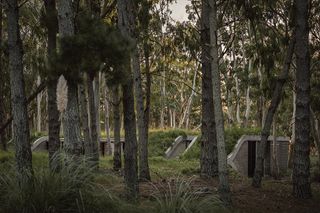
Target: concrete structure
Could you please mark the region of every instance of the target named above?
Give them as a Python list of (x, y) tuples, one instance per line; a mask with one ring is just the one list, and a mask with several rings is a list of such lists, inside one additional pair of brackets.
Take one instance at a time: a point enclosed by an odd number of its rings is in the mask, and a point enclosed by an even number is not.
[(182, 155), (188, 151), (195, 143), (197, 141), (197, 137), (195, 136), (188, 136), (186, 137), (180, 136), (176, 138), (171, 147), (168, 148), (165, 153), (165, 157), (169, 159), (171, 159), (179, 156)]
[[(257, 155), (257, 147), (259, 144), (262, 136), (255, 136), (243, 135), (238, 141), (232, 152), (228, 156), (228, 163), (231, 167), (242, 175), (252, 177), (254, 173)], [(276, 137), (277, 152), (277, 156), (279, 168), (280, 172), (286, 172), (288, 163), (288, 156), (289, 150), (290, 138), (286, 137)], [(273, 143), (273, 137), (269, 136), (268, 140), (266, 158), (264, 165), (264, 171), (265, 175), (271, 174), (272, 157)]]
[[(34, 151), (48, 151), (48, 136), (44, 136), (39, 138), (32, 144), (31, 150)], [(100, 143), (100, 153), (103, 157), (105, 155), (107, 146), (106, 145), (107, 140), (105, 138), (101, 138)], [(111, 138), (111, 145), (112, 155), (114, 151), (114, 138)], [(124, 140), (122, 137), (120, 140), (122, 144), (122, 152), (123, 154), (124, 146)], [(60, 138), (60, 140), (63, 146), (63, 138)]]

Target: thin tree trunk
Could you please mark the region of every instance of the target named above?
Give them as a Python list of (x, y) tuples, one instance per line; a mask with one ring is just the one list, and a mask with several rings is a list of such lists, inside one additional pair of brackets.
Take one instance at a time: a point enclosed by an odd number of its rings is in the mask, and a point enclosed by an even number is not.
[(106, 154), (109, 155), (107, 156), (112, 155), (111, 144), (110, 127), (110, 111), (109, 96), (109, 92), (108, 87), (105, 83), (104, 99), (105, 115), (105, 124), (106, 140), (107, 138), (106, 145)]
[(218, 55), (217, 34), (218, 30), (217, 19), (217, 15), (216, 0), (210, 0), (210, 11), (209, 15), (210, 31), (210, 39), (211, 49), (210, 51), (212, 59), (211, 67), (212, 77), (213, 95), (214, 109), (216, 130), (218, 157), (219, 182), (219, 191), (221, 198), (224, 202), (227, 205), (231, 204), (231, 197), (228, 177), (227, 158), (225, 147), (224, 128), (224, 121), (222, 107), (220, 74), (218, 62), (219, 58)]
[(278, 179), (280, 174), (279, 168), (278, 157), (277, 158), (278, 154), (277, 138), (276, 127), (276, 116), (274, 116), (273, 121), (273, 138), (272, 161), (272, 177), (273, 175), (274, 179)]
[(312, 133), (314, 139), (314, 143), (316, 147), (318, 154), (319, 170), (320, 168), (320, 138), (319, 125), (318, 120), (315, 115), (313, 111), (310, 106), (311, 123)]
[[(5, 108), (4, 103), (5, 105), (4, 98), (4, 84), (0, 84), (0, 124), (1, 124), (5, 123), (6, 117)], [(0, 140), (1, 148), (3, 151), (7, 151), (6, 135), (5, 132), (0, 132)], [(2, 32), (3, 26), (3, 7), (1, 3), (0, 8), (0, 43), (2, 43), (3, 36)], [(2, 49), (0, 49), (0, 75), (3, 76), (4, 76), (4, 70), (2, 66)]]
[(201, 56), (202, 64), (202, 108), (201, 143), (201, 151), (200, 160), (201, 176), (206, 177), (213, 177), (218, 175), (218, 165), (217, 142), (215, 126), (215, 122), (213, 99), (212, 81), (211, 66), (210, 43), (210, 28), (209, 17), (210, 9), (209, 5), (208, 0), (202, 0), (201, 27), (201, 42), (202, 48)]
[(114, 132), (114, 148), (113, 165), (113, 169), (117, 171), (121, 169), (121, 151), (120, 132), (121, 127), (120, 114), (120, 100), (119, 95), (120, 97), (119, 90), (119, 86), (117, 85), (112, 88), (112, 96), (113, 112)]
[(32, 166), (32, 156), (30, 142), (30, 135), (27, 110), (27, 102), (25, 92), (25, 85), (23, 73), (23, 61), (22, 63), (23, 55), (22, 42), (20, 37), (19, 16), (19, 10), (17, 0), (6, 1), (7, 11), (7, 18), (8, 40), (10, 82), (11, 92), (11, 101), (13, 120), (13, 139), (15, 146), (16, 163), (18, 175), (18, 180), (22, 186), (26, 183), (29, 184), (32, 182), (33, 171)]
[(297, 69), (296, 70), (296, 112), (295, 135), (295, 142), (293, 156), (293, 195), (298, 198), (310, 198), (312, 197), (310, 181), (310, 160), (309, 156), (310, 152), (310, 95), (310, 64), (309, 41), (309, 27), (308, 23), (309, 11), (309, 1), (302, 1), (294, 0), (296, 12), (295, 21), (296, 30), (295, 34), (296, 40), (296, 45), (295, 52)]
[(277, 109), (281, 99), (282, 95), (283, 87), (288, 77), (291, 63), (295, 45), (295, 39), (296, 38), (292, 37), (287, 50), (282, 72), (278, 78), (273, 94), (270, 106), (269, 105), (268, 111), (263, 127), (261, 134), (261, 141), (259, 145), (258, 144), (257, 158), (254, 177), (253, 178), (252, 186), (257, 187), (261, 187), (261, 182), (263, 174), (264, 160), (266, 154), (267, 140), (270, 134), (270, 131), (274, 115)]
[(83, 83), (79, 84), (79, 91), (80, 109), (81, 121), (82, 125), (82, 129), (84, 141), (83, 146), (84, 144), (84, 149), (85, 155), (90, 155), (91, 151), (91, 146), (92, 142), (91, 141), (91, 137), (89, 125), (88, 106), (87, 96), (87, 92), (85, 84), (86, 81), (87, 83), (87, 74), (83, 74), (83, 78), (84, 76)]
[(95, 103), (96, 119), (97, 134), (97, 138), (98, 144), (100, 143), (101, 133), (100, 115), (100, 88), (101, 74), (99, 71), (94, 79), (94, 99)]
[[(42, 118), (41, 113), (41, 107), (42, 93), (39, 93), (37, 96), (37, 132), (41, 132), (41, 122)], [(37, 88), (41, 83), (41, 78), (39, 74), (37, 77)]]
[(296, 89), (293, 89), (293, 95), (292, 99), (293, 101), (293, 105), (292, 122), (291, 120), (292, 124), (292, 126), (291, 130), (292, 128), (291, 142), (289, 148), (288, 166), (288, 168), (292, 168), (293, 164), (293, 149), (295, 142), (295, 125), (296, 109), (296, 92), (294, 90)]
[[(67, 106), (63, 116), (64, 145), (65, 150), (69, 153), (77, 156), (81, 154), (81, 149), (80, 126), (79, 116), (78, 99), (78, 87), (77, 83), (73, 82), (72, 79), (67, 79), (68, 89), (67, 97), (68, 101), (67, 102)], [(57, 0), (58, 16), (59, 32), (60, 38), (67, 36), (74, 36), (74, 17), (72, 5), (72, 1), (68, 0)]]
[(99, 161), (99, 149), (98, 142), (97, 123), (97, 115), (95, 99), (94, 89), (93, 85), (94, 77), (88, 75), (87, 81), (88, 95), (89, 111), (90, 117), (89, 115), (90, 121), (90, 133), (91, 139), (89, 149), (89, 153), (88, 153), (94, 166), (98, 167)]

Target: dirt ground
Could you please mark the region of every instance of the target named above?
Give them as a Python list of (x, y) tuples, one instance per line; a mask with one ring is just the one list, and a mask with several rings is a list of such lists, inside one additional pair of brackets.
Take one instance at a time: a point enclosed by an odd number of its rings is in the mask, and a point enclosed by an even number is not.
[[(238, 178), (232, 179), (230, 181), (231, 186), (233, 207), (232, 212), (241, 212), (264, 213), (268, 212), (274, 213), (279, 212), (283, 213), (287, 212), (294, 213), (320, 213), (320, 183), (313, 183), (312, 185), (313, 199), (301, 200), (296, 199), (291, 195), (292, 187), (290, 179), (275, 180), (271, 179), (263, 181), (263, 186), (258, 189), (251, 187), (251, 179), (245, 178)], [(194, 188), (201, 188), (213, 192), (217, 192), (218, 181), (217, 179), (209, 180), (203, 180), (198, 177), (196, 177), (192, 183)], [(140, 184), (140, 190), (142, 197), (148, 197), (152, 191), (152, 187), (147, 183), (143, 184)], [(153, 182), (154, 185), (161, 184), (167, 180), (163, 180), (158, 182)]]

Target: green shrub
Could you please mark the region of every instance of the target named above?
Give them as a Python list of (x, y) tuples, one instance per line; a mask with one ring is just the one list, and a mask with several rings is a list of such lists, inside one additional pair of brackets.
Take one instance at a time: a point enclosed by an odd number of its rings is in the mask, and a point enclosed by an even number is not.
[(0, 212), (79, 212), (118, 212), (118, 200), (112, 197), (108, 191), (103, 187), (97, 184), (93, 180), (93, 170), (87, 166), (86, 160), (80, 160), (75, 163), (72, 159), (65, 157), (61, 157), (64, 163), (64, 164), (59, 171), (52, 172), (45, 168), (35, 168), (33, 184), (27, 183), (23, 183), (19, 186), (15, 173), (14, 167), (9, 171), (0, 171)]

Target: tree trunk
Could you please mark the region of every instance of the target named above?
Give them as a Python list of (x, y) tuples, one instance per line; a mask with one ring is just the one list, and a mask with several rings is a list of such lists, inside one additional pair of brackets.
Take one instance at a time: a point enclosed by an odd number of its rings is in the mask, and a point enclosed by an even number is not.
[(84, 149), (85, 155), (90, 155), (91, 151), (91, 146), (92, 142), (91, 141), (91, 137), (89, 125), (88, 106), (87, 96), (87, 92), (85, 84), (86, 81), (87, 83), (87, 74), (83, 74), (83, 78), (84, 76), (83, 83), (79, 84), (79, 93), (80, 107), (80, 111), (82, 127), (84, 141), (83, 146), (84, 144)]
[(138, 185), (138, 176), (137, 153), (137, 147), (136, 128), (136, 124), (134, 108), (133, 82), (131, 78), (127, 84), (123, 85), (123, 102), (124, 118), (125, 140), (124, 158), (125, 158), (124, 170), (125, 174), (125, 181), (127, 189), (127, 195), (130, 200), (136, 200), (138, 195), (139, 190)]
[(210, 41), (211, 47), (210, 51), (212, 59), (211, 67), (212, 77), (213, 94), (214, 110), (216, 130), (218, 156), (219, 183), (219, 192), (222, 200), (227, 205), (231, 204), (231, 199), (228, 175), (227, 161), (227, 157), (225, 149), (224, 126), (224, 121), (222, 108), (221, 93), (221, 89), (220, 74), (218, 62), (219, 58), (218, 55), (217, 34), (218, 30), (217, 19), (217, 15), (216, 0), (210, 0), (210, 10), (209, 14), (210, 32)]
[[(42, 93), (39, 93), (37, 96), (37, 127), (36, 125), (37, 132), (41, 132), (41, 122), (42, 118), (41, 113), (41, 107)], [(36, 81), (37, 87), (41, 84), (41, 78), (39, 74), (37, 77), (37, 83)]]
[(276, 179), (278, 179), (280, 174), (279, 168), (278, 157), (278, 148), (277, 141), (276, 124), (276, 116), (274, 116), (273, 121), (273, 138), (272, 155), (272, 170), (271, 170), (273, 178)]
[(121, 127), (120, 114), (120, 101), (119, 86), (117, 85), (112, 88), (112, 96), (113, 112), (114, 132), (114, 148), (113, 165), (113, 169), (117, 171), (121, 169), (121, 151), (120, 132)]
[[(128, 70), (126, 82), (123, 85), (123, 104), (124, 118), (125, 140), (125, 145), (124, 154), (125, 162), (124, 167), (126, 190), (128, 199), (135, 200), (137, 199), (139, 191), (138, 182), (137, 148), (136, 127), (136, 120), (134, 106), (134, 97), (133, 86), (134, 88), (132, 72), (129, 59), (126, 65), (127, 65)], [(118, 26), (123, 36), (127, 38), (131, 37), (131, 32), (133, 24), (131, 21), (134, 20), (132, 17), (133, 16), (134, 4), (132, 0), (119, 0), (117, 5), (118, 15)]]
[(88, 75), (87, 81), (89, 109), (90, 127), (91, 139), (89, 147), (89, 151), (88, 155), (89, 155), (94, 166), (98, 167), (99, 161), (99, 151), (98, 142), (97, 123), (97, 115), (95, 98), (94, 89), (93, 85), (94, 77)]
[[(0, 124), (4, 124), (6, 120), (6, 117), (4, 101), (4, 85), (2, 84), (0, 84)], [(5, 132), (0, 132), (0, 140), (1, 148), (3, 151), (7, 151), (6, 135)], [(2, 43), (3, 36), (2, 35), (2, 26), (3, 14), (2, 9), (3, 7), (1, 3), (0, 8), (0, 43)], [(2, 49), (0, 49), (0, 75), (3, 76), (4, 76), (4, 70), (2, 66)]]
[(310, 93), (310, 64), (309, 41), (309, 28), (308, 24), (309, 8), (309, 1), (302, 1), (294, 0), (296, 12), (295, 21), (296, 33), (295, 31), (296, 41), (296, 45), (295, 52), (297, 69), (296, 70), (296, 112), (295, 135), (295, 142), (293, 156), (293, 195), (298, 198), (311, 198), (312, 196), (310, 182), (310, 160), (309, 156), (310, 150)]
[(283, 87), (288, 77), (289, 72), (293, 54), (295, 45), (295, 38), (293, 37), (290, 42), (286, 55), (284, 63), (282, 72), (278, 78), (273, 94), (270, 106), (269, 106), (266, 118), (263, 127), (261, 134), (261, 141), (259, 145), (258, 144), (257, 158), (254, 177), (253, 178), (252, 186), (257, 187), (261, 187), (261, 182), (263, 174), (264, 160), (266, 154), (267, 140), (270, 134), (270, 131), (274, 115), (276, 111), (281, 100), (282, 95)]
[(209, 19), (210, 9), (209, 5), (208, 0), (202, 0), (201, 27), (201, 45), (202, 50), (201, 54), (202, 66), (202, 108), (201, 143), (201, 151), (200, 160), (201, 176), (206, 177), (213, 177), (218, 175), (218, 166), (217, 145), (217, 141), (215, 127), (215, 122), (213, 99), (212, 81), (211, 66), (210, 43), (210, 30)]
[(97, 141), (99, 145), (100, 144), (101, 132), (100, 115), (100, 88), (101, 74), (99, 71), (96, 75), (96, 77), (94, 79), (94, 99), (95, 103), (96, 121), (97, 137)]
[(295, 89), (293, 88), (293, 98), (292, 96), (293, 104), (292, 121), (291, 120), (292, 124), (291, 130), (292, 128), (291, 142), (289, 146), (289, 151), (288, 164), (288, 168), (292, 168), (293, 164), (293, 149), (295, 142), (295, 125), (296, 109), (296, 104), (295, 106), (296, 98), (296, 92), (294, 91)]
[[(132, 65), (134, 77), (135, 93), (136, 102), (137, 120), (138, 125), (139, 157), (139, 172), (140, 180), (150, 180), (150, 175), (148, 161), (148, 135), (147, 131), (148, 131), (147, 127), (145, 124), (145, 116), (143, 96), (142, 84), (140, 67), (139, 60), (140, 59), (138, 51), (137, 46), (136, 46), (132, 56)], [(135, 21), (131, 20), (131, 23)]]
[(20, 36), (20, 28), (18, 23), (19, 15), (19, 10), (17, 0), (12, 0), (9, 2), (7, 2), (7, 25), (8, 33), (9, 67), (10, 77), (11, 97), (11, 101), (13, 120), (13, 139), (15, 146), (16, 166), (17, 164), (18, 180), (21, 185), (25, 185), (22, 183), (31, 183), (33, 174), (32, 163), (32, 156), (30, 142), (30, 134), (28, 121), (27, 106), (27, 102), (25, 94), (25, 85), (23, 73), (23, 61), (22, 63), (23, 55), (22, 42)]
[(106, 145), (106, 153), (108, 156), (112, 155), (111, 144), (110, 127), (110, 111), (109, 96), (109, 92), (108, 87), (106, 83), (106, 79), (105, 80), (104, 100), (105, 116), (105, 124), (106, 140), (107, 138)]
[[(68, 88), (67, 97), (68, 101), (67, 102), (67, 106), (63, 116), (64, 145), (64, 149), (69, 153), (77, 156), (81, 154), (81, 149), (80, 126), (79, 116), (78, 99), (78, 85), (71, 79), (67, 79)], [(60, 0), (57, 2), (58, 14), (59, 34), (60, 38), (67, 36), (74, 36), (74, 17), (72, 5), (72, 1), (68, 0)]]

